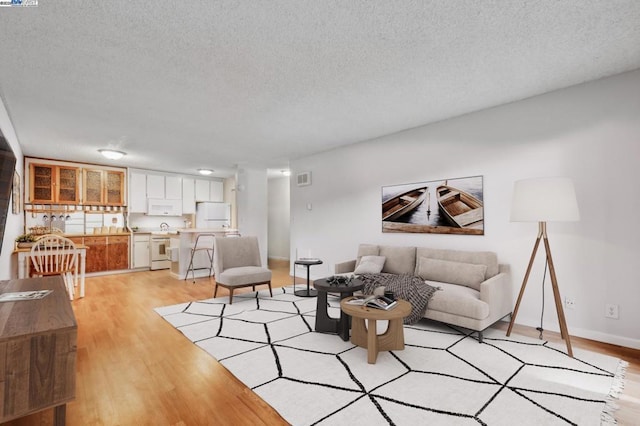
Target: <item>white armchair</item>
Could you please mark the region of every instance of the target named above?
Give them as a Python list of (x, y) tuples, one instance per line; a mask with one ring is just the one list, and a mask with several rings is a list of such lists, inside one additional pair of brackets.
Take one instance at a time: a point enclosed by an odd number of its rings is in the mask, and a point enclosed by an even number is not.
[(233, 295), (235, 288), (252, 287), (255, 292), (256, 285), (268, 284), (271, 297), (272, 293), (271, 283), (272, 273), (269, 269), (262, 267), (261, 262), (258, 241), (256, 237), (238, 237), (232, 238), (218, 237), (214, 239), (214, 258), (215, 282), (214, 297), (217, 296), (218, 285), (229, 290), (229, 304), (232, 304)]

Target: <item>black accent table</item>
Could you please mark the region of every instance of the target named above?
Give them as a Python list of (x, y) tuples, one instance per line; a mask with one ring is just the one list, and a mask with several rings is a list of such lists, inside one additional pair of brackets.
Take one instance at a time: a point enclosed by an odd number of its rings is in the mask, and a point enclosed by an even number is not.
[(363, 289), (363, 282), (358, 279), (354, 279), (347, 285), (332, 285), (328, 283), (326, 279), (314, 280), (314, 286), (318, 291), (315, 328), (315, 331), (337, 333), (344, 341), (348, 341), (350, 337), (350, 316), (341, 310), (339, 319), (329, 317), (328, 312), (327, 293), (340, 293), (340, 300), (353, 295), (354, 292)]
[[(319, 265), (323, 263), (320, 259), (299, 259), (294, 261), (294, 295), (301, 297), (317, 297), (317, 291), (313, 289), (310, 289), (310, 267), (314, 265)], [(307, 281), (306, 290), (295, 290), (295, 265), (302, 265), (306, 266), (307, 274)]]

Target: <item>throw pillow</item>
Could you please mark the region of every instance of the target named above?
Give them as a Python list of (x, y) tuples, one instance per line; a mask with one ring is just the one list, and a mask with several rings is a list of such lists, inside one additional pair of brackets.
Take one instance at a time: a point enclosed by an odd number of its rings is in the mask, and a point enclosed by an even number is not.
[(363, 274), (376, 274), (381, 272), (383, 268), (386, 258), (383, 256), (363, 256), (361, 259), (359, 264), (353, 273), (358, 275)]
[(485, 274), (487, 269), (486, 265), (450, 261), (421, 257), (420, 256), (418, 270), (418, 276), (425, 280), (456, 284), (466, 286), (474, 289), (480, 291), (480, 285), (485, 279)]

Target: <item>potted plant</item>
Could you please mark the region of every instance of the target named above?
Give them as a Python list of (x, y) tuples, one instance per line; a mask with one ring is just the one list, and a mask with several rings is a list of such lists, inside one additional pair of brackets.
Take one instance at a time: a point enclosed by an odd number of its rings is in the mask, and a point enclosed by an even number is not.
[(36, 240), (36, 238), (33, 234), (29, 233), (25, 234), (23, 234), (19, 236), (15, 239), (17, 247), (18, 248), (24, 248), (31, 247)]

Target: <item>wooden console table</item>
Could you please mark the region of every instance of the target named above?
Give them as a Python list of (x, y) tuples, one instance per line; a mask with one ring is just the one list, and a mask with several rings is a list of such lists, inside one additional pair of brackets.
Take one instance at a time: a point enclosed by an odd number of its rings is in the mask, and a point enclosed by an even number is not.
[(42, 299), (10, 302), (0, 302), (0, 384), (0, 423), (50, 408), (54, 408), (54, 425), (65, 425), (66, 403), (72, 401), (75, 397), (76, 359), (77, 345), (77, 323), (61, 276), (21, 279), (0, 281), (0, 293), (50, 289), (54, 291)]

